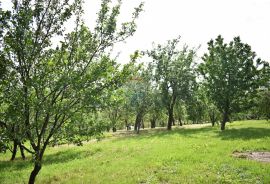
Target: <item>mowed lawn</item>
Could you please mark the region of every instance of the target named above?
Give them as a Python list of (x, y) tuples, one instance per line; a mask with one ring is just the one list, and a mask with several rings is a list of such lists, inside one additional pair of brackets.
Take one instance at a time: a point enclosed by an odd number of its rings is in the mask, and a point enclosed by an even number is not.
[[(261, 183), (270, 184), (270, 163), (265, 163), (239, 158), (234, 158), (231, 154), (235, 151), (248, 151), (252, 150), (261, 151), (270, 151), (270, 122), (259, 120), (261, 121), (245, 121), (235, 122), (228, 124), (225, 131), (221, 132), (218, 127), (207, 127), (191, 129), (175, 129), (171, 131), (149, 131), (137, 136), (128, 136), (116, 138), (108, 138), (98, 142), (86, 144), (82, 147), (72, 146), (64, 146), (52, 148), (48, 148), (45, 154), (43, 167), (37, 178), (37, 183), (110, 183), (118, 184), (121, 183), (125, 184), (130, 183), (234, 183), (250, 183), (254, 184)], [(27, 161), (23, 161), (19, 158), (13, 163), (9, 161), (10, 154), (0, 154), (0, 183), (27, 183), (29, 174), (33, 168), (30, 157)]]

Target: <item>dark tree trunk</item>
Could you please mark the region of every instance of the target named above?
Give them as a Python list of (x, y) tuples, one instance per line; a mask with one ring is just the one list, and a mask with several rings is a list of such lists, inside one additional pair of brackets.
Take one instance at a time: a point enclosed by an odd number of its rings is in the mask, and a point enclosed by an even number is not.
[(222, 131), (225, 130), (226, 121), (227, 123), (229, 120), (229, 115), (227, 111), (226, 110), (223, 114), (223, 119), (221, 123), (221, 129)]
[(129, 130), (129, 127), (128, 122), (125, 118), (125, 122), (126, 130)]
[(212, 126), (214, 126), (216, 121), (217, 121), (217, 119), (215, 113), (216, 112), (211, 112), (210, 111), (209, 116)]
[(156, 120), (154, 118), (150, 120), (151, 126), (151, 128), (155, 128), (156, 126)]
[(13, 143), (13, 147), (11, 161), (13, 161), (16, 157), (17, 149), (18, 145), (17, 141), (14, 141)]
[(113, 132), (116, 132), (117, 131), (116, 127), (114, 127), (112, 128)]
[(171, 130), (172, 129), (172, 125), (174, 120), (173, 113), (173, 107), (172, 107), (168, 109), (168, 115), (169, 115), (168, 119), (167, 130)]
[(40, 162), (36, 162), (33, 170), (31, 173), (28, 183), (29, 184), (34, 184), (35, 183), (35, 179), (41, 169), (41, 163)]
[(135, 124), (134, 129), (138, 134), (139, 132), (142, 120), (142, 116), (141, 113), (138, 113), (136, 116)]
[(179, 124), (180, 126), (184, 126), (183, 125), (181, 118), (178, 118)]
[(26, 158), (24, 153), (24, 149), (21, 143), (20, 142), (19, 146), (21, 154), (23, 160), (25, 160), (25, 158)]

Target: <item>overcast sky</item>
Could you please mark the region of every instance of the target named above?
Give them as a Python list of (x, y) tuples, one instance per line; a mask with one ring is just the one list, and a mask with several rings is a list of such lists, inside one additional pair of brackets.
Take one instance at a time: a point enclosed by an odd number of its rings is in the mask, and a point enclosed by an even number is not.
[[(182, 43), (186, 43), (192, 47), (201, 46), (199, 53), (200, 56), (207, 50), (207, 43), (211, 38), (215, 38), (220, 34), (224, 37), (226, 41), (230, 41), (234, 37), (239, 35), (243, 42), (249, 43), (260, 58), (270, 61), (270, 0), (165, 0), (144, 0), (145, 4), (144, 11), (138, 21), (138, 27), (137, 31), (133, 37), (129, 39), (125, 45), (120, 45), (116, 50), (122, 51), (122, 55), (119, 59), (126, 59), (135, 49), (148, 49), (152, 48), (152, 42), (163, 43), (170, 39), (175, 38), (180, 34), (182, 38)], [(122, 18), (131, 14), (133, 8), (141, 2), (140, 0), (124, 0), (122, 8)], [(90, 1), (86, 1), (87, 7), (85, 10), (87, 16), (90, 18), (94, 9), (98, 9), (98, 3), (94, 3), (94, 0)]]
[[(137, 31), (133, 37), (128, 39), (125, 44), (121, 44), (114, 48), (116, 52), (121, 52), (120, 58), (121, 62), (127, 62), (130, 54), (136, 50), (152, 49), (152, 42), (165, 44), (166, 40), (175, 38), (180, 34), (182, 38), (182, 43), (186, 43), (192, 47), (197, 47), (201, 45), (198, 55), (202, 55), (206, 50), (208, 41), (215, 38), (220, 34), (224, 37), (226, 41), (230, 41), (234, 36), (240, 36), (243, 42), (248, 43), (260, 58), (270, 61), (270, 0), (165, 0), (144, 0), (145, 4), (144, 11), (141, 15), (138, 21), (138, 27)], [(86, 24), (93, 27), (95, 20), (96, 14), (99, 8), (100, 0), (85, 0), (85, 20)], [(123, 0), (121, 11), (120, 21), (128, 20), (133, 10), (133, 8), (139, 4), (142, 0)], [(4, 6), (10, 3), (10, 0), (2, 0)]]

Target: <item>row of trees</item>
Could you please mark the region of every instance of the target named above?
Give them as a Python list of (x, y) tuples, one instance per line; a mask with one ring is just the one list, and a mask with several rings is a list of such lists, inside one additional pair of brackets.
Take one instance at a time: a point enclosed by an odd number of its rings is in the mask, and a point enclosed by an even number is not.
[[(125, 65), (121, 65), (110, 56), (114, 44), (120, 42), (133, 35), (136, 30), (136, 21), (143, 7), (143, 3), (135, 8), (130, 21), (120, 24), (116, 21), (120, 13), (121, 2), (113, 3), (109, 0), (102, 0), (95, 27), (91, 29), (85, 25), (81, 19), (83, 13), (81, 0), (64, 1), (54, 0), (14, 0), (12, 10), (0, 10), (0, 17), (0, 84), (0, 150), (11, 150), (13, 160), (19, 147), (23, 159), (25, 151), (32, 155), (34, 166), (29, 178), (29, 183), (33, 183), (42, 166), (44, 153), (48, 146), (64, 141), (80, 144), (82, 139), (87, 139), (92, 136), (101, 134), (105, 130), (115, 130), (133, 124), (137, 133), (147, 120), (153, 129), (158, 124), (170, 130), (177, 120), (180, 125), (189, 120), (195, 123), (207, 121), (214, 123), (221, 119), (221, 129), (225, 130), (225, 125), (235, 113), (250, 110), (263, 112), (264, 116), (269, 117), (269, 64), (256, 58), (255, 54), (247, 44), (242, 43), (238, 36), (227, 45), (220, 36), (215, 40), (211, 40), (208, 44), (208, 51), (203, 57), (201, 63), (197, 63), (196, 49), (192, 49), (185, 45), (179, 48), (180, 37), (170, 41), (163, 45), (157, 44), (153, 49), (146, 51), (136, 51), (131, 57), (131, 61)], [(65, 30), (65, 23), (70, 20), (74, 20), (74, 30), (68, 34)], [(149, 64), (136, 65), (136, 60), (141, 57), (149, 57)], [(55, 42), (57, 37), (61, 42)], [(249, 107), (260, 107), (253, 109)]]
[[(221, 130), (225, 130), (225, 124), (232, 119), (236, 119), (244, 115), (248, 118), (268, 118), (269, 114), (269, 64), (256, 57), (250, 46), (241, 42), (239, 37), (234, 38), (229, 44), (224, 43), (223, 38), (219, 35), (215, 40), (211, 40), (208, 44), (208, 52), (202, 58), (202, 62), (196, 64), (196, 49), (189, 49), (185, 44), (180, 51), (178, 45), (180, 38), (169, 41), (164, 45), (157, 45), (152, 50), (141, 52), (142, 56), (146, 56), (150, 59), (149, 63), (136, 74), (134, 78), (121, 88), (123, 93), (116, 93), (121, 100), (116, 104), (109, 107), (111, 109), (118, 108), (118, 113), (119, 127), (123, 128), (123, 121), (120, 121), (120, 116), (129, 113), (135, 117), (135, 129), (138, 133), (141, 124), (145, 115), (147, 120), (152, 128), (155, 127), (156, 120), (160, 120), (164, 123), (164, 118), (167, 119), (167, 129), (170, 130), (177, 120), (180, 126), (183, 120), (188, 120), (193, 123), (206, 122), (211, 122), (213, 126), (216, 122), (220, 121), (221, 125)], [(113, 130), (116, 131), (116, 121), (113, 122)], [(114, 99), (117, 99), (117, 95), (114, 95)]]

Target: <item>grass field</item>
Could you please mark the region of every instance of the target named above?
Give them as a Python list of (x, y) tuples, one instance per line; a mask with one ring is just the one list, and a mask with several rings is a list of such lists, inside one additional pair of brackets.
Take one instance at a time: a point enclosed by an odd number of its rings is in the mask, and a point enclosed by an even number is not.
[[(262, 121), (242, 121), (228, 124), (225, 131), (221, 132), (218, 127), (210, 127), (182, 129), (175, 129), (171, 131), (150, 131), (137, 136), (127, 136), (116, 138), (108, 138), (96, 143), (86, 144), (82, 147), (70, 146), (64, 146), (49, 148), (45, 154), (43, 167), (37, 178), (37, 183), (112, 183), (116, 184), (139, 183), (241, 183), (261, 183), (270, 184), (270, 163), (265, 163), (244, 159), (231, 157), (234, 151), (245, 151), (249, 150), (266, 151), (270, 151), (270, 122)], [(13, 163), (9, 161), (10, 154), (0, 154), (0, 183), (27, 183), (29, 174), (33, 167), (29, 157), (27, 161), (23, 161), (19, 158)]]

